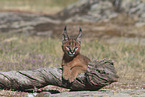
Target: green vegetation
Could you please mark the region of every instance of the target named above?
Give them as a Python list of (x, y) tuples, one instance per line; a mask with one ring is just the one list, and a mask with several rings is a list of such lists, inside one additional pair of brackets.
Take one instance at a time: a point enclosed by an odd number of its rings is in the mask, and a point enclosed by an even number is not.
[[(18, 35), (4, 34), (0, 33), (0, 67), (1, 71), (18, 70), (30, 70), (40, 68), (53, 67), (51, 66), (60, 67), (61, 65), (61, 61), (63, 53), (61, 49), (61, 40), (59, 39), (55, 39), (43, 37), (31, 36)], [(82, 47), (81, 52), (85, 55), (92, 59), (90, 60), (101, 59), (106, 58), (114, 60), (115, 66), (119, 76), (120, 76), (120, 80), (124, 82), (129, 80), (130, 81), (136, 81), (137, 83), (138, 79), (141, 82), (145, 81), (144, 75), (145, 71), (145, 64), (144, 66), (145, 60), (145, 46), (143, 45), (131, 43), (125, 43), (121, 42), (117, 44), (108, 44), (104, 42), (99, 42), (95, 40), (91, 41), (85, 41), (85, 39), (82, 43)]]
[(16, 10), (27, 11), (38, 12), (42, 12), (52, 14), (57, 12), (61, 10), (68, 5), (72, 3), (78, 1), (76, 0), (0, 0), (0, 10)]

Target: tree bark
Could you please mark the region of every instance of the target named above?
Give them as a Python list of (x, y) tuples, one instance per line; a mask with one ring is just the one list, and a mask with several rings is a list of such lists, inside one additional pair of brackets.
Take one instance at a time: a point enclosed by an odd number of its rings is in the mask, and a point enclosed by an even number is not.
[(14, 71), (4, 72), (0, 72), (0, 89), (10, 89), (15, 90), (24, 91), (28, 89), (33, 89), (34, 87), (39, 88), (41, 88), (48, 85), (53, 85), (66, 88), (73, 90), (97, 90), (105, 86), (117, 81), (118, 77), (118, 75), (117, 75), (112, 61), (107, 59), (102, 59), (104, 60), (98, 61), (96, 60), (92, 62), (90, 62), (86, 73), (80, 73), (74, 82), (70, 83), (67, 81), (63, 80), (62, 75), (62, 68), (43, 68), (35, 70), (23, 71)]

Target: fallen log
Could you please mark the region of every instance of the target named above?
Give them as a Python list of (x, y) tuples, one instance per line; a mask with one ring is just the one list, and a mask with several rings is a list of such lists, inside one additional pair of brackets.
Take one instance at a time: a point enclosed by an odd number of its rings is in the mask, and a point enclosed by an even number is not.
[(100, 61), (95, 60), (95, 61), (90, 62), (86, 73), (80, 73), (74, 82), (70, 83), (67, 81), (63, 80), (62, 75), (62, 68), (41, 68), (36, 70), (22, 71), (14, 71), (4, 72), (0, 72), (0, 89), (10, 89), (15, 90), (24, 91), (28, 89), (32, 89), (36, 87), (37, 88), (41, 88), (48, 85), (53, 85), (66, 88), (73, 90), (98, 90), (103, 87), (117, 81), (118, 77), (118, 75), (117, 75), (112, 61), (107, 59), (104, 59)]

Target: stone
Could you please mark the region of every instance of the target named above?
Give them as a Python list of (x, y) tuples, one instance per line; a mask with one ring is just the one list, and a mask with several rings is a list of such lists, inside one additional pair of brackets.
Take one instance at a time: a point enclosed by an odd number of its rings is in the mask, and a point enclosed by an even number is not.
[(142, 27), (144, 24), (144, 15), (143, 15), (145, 11), (145, 1), (143, 0), (79, 0), (79, 1), (71, 5), (70, 5), (60, 12), (59, 11), (59, 15), (61, 12), (60, 18), (66, 22), (66, 23), (73, 22), (93, 22), (104, 21), (108, 21), (112, 19), (112, 18), (116, 18), (119, 15), (123, 13), (123, 14), (127, 14), (129, 17), (133, 18), (137, 18), (136, 23), (141, 23)]
[[(27, 13), (11, 12), (1, 12), (0, 15), (0, 32), (6, 33), (4, 32), (19, 33), (25, 33), (29, 32), (29, 34), (37, 33), (37, 31), (35, 31), (35, 26), (36, 26), (43, 23), (55, 24), (59, 24), (60, 22), (61, 21), (54, 19), (56, 20), (54, 20), (49, 17), (47, 17), (43, 15), (37, 14)], [(49, 31), (48, 35), (51, 36), (50, 34), (51, 34)], [(42, 33), (44, 34), (45, 33), (46, 35), (46, 32)], [(37, 34), (40, 35), (40, 34), (41, 33)]]

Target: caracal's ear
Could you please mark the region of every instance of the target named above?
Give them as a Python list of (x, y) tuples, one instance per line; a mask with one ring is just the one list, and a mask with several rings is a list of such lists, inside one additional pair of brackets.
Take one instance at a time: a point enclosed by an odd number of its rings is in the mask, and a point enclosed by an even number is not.
[(69, 40), (69, 38), (67, 34), (67, 30), (65, 25), (64, 31), (62, 35), (62, 43), (64, 43)]
[(80, 43), (78, 44), (81, 44), (81, 42), (82, 30), (80, 26), (79, 30), (79, 33), (77, 37), (76, 36), (76, 41)]

